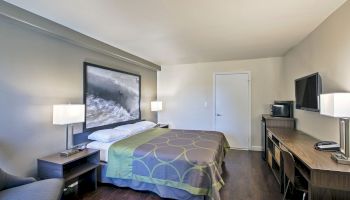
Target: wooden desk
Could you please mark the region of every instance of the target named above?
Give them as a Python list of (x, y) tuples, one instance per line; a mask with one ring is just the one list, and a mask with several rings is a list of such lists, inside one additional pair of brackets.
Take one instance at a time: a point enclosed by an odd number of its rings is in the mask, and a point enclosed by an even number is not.
[(331, 153), (318, 151), (314, 149), (314, 144), (320, 140), (318, 140), (300, 131), (286, 128), (268, 128), (268, 133), (272, 135), (273, 140), (277, 142), (280, 146), (284, 147), (294, 155), (297, 167), (301, 172), (304, 177), (309, 181), (309, 199), (350, 199), (350, 165), (344, 165), (338, 164), (331, 159)]

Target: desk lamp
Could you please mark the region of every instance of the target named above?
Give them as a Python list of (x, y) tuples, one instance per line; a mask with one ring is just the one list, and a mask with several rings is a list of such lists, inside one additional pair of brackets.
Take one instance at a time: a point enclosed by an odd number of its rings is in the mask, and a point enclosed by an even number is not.
[(320, 100), (320, 113), (323, 115), (339, 118), (340, 148), (340, 152), (334, 153), (330, 157), (338, 163), (343, 164), (350, 164), (350, 140), (349, 129), (350, 107), (350, 93), (332, 93), (330, 94), (322, 94)]

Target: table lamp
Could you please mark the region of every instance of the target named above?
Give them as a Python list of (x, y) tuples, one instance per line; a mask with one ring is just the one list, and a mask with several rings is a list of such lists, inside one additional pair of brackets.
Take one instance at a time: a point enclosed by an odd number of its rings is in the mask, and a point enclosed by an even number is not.
[[(162, 111), (163, 108), (162, 101), (152, 101), (151, 104), (151, 111), (153, 112), (157, 112)], [(157, 124), (158, 128), (160, 125), (158, 122)]]
[(330, 94), (322, 94), (320, 100), (320, 113), (323, 115), (339, 118), (340, 146), (340, 152), (334, 153), (331, 155), (332, 159), (341, 164), (350, 164), (350, 142), (349, 129), (350, 107), (350, 93), (332, 93)]
[(162, 105), (162, 101), (152, 101), (151, 104), (151, 111), (156, 112), (161, 111), (163, 106)]
[(85, 121), (85, 105), (79, 104), (62, 104), (60, 105), (54, 105), (53, 108), (53, 124), (56, 125), (66, 125), (66, 150), (62, 152), (61, 153), (62, 156), (69, 156), (74, 154), (78, 152), (76, 149), (69, 149), (68, 144), (69, 126), (71, 126), (72, 128), (72, 133), (73, 135), (73, 124), (77, 123), (81, 123)]

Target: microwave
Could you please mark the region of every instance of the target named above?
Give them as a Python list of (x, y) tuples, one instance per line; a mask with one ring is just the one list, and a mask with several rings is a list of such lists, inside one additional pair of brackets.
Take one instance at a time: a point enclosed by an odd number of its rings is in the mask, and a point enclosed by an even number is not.
[(294, 106), (293, 105), (293, 101), (275, 101), (273, 105), (271, 105), (271, 115), (274, 117), (278, 117), (293, 118), (293, 110)]

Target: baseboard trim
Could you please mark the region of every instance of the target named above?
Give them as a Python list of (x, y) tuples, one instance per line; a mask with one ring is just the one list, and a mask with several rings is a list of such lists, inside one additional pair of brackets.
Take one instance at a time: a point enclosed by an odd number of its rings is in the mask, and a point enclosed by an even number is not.
[(251, 149), (251, 151), (263, 151), (263, 150), (262, 146), (252, 146)]

